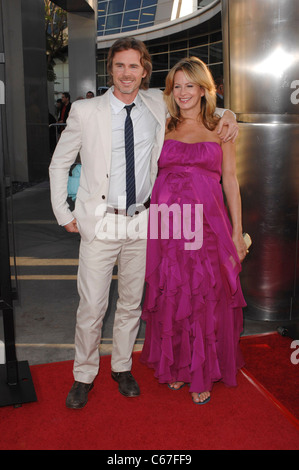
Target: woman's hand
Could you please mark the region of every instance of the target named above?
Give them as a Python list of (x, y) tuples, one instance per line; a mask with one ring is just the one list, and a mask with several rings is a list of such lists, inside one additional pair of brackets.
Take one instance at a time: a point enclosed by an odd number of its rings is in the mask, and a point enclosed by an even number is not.
[(242, 235), (243, 234), (239, 234), (235, 235), (233, 233), (232, 239), (236, 248), (238, 256), (239, 256), (240, 262), (242, 262), (245, 258), (248, 252), (246, 244)]

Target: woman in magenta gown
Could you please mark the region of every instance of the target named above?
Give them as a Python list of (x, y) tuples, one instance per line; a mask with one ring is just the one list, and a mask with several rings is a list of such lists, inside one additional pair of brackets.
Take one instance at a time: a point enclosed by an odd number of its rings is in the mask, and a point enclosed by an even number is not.
[[(243, 326), (243, 315), (242, 308), (246, 305), (241, 289), (239, 277), (241, 262), (246, 257), (246, 247), (242, 235), (241, 199), (236, 173), (234, 142), (221, 142), (217, 130), (218, 118), (214, 115), (216, 99), (214, 82), (206, 65), (197, 58), (182, 59), (168, 74), (164, 94), (170, 115), (166, 128), (165, 141), (159, 160), (159, 171), (152, 193), (149, 222), (146, 276), (146, 291), (142, 317), (146, 322), (145, 340), (140, 360), (153, 369), (160, 383), (166, 383), (173, 390), (178, 390), (187, 384), (194, 403), (203, 404), (210, 400), (213, 382), (222, 381), (229, 386), (237, 386), (236, 375), (243, 362), (239, 347), (239, 341)], [(224, 202), (222, 188), (226, 197), (228, 212)]]

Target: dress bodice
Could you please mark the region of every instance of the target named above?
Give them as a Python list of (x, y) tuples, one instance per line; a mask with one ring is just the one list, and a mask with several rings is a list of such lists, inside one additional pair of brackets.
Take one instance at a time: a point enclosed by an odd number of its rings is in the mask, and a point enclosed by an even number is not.
[(222, 156), (222, 150), (220, 145), (216, 142), (209, 142), (187, 143), (171, 139), (165, 141), (163, 147), (158, 164), (160, 172), (164, 170), (170, 170), (173, 166), (178, 167), (184, 167), (185, 172), (189, 166), (193, 170), (197, 171), (220, 180), (221, 176)]

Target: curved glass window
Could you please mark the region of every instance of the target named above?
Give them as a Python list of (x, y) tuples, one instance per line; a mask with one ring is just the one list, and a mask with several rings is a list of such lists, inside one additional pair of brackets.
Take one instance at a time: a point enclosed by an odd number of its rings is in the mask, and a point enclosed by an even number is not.
[(141, 7), (142, 0), (126, 0), (125, 10), (127, 11), (137, 9)]
[(134, 26), (134, 28), (135, 30), (139, 20), (139, 10), (133, 10), (135, 11), (126, 12), (124, 13), (123, 18), (122, 27)]
[[(149, 23), (153, 24), (154, 22), (156, 10), (156, 7), (151, 7), (147, 8), (142, 8), (140, 14), (140, 24), (148, 23)], [(146, 25), (149, 26), (148, 24)]]
[(122, 12), (124, 8), (124, 6), (125, 0), (115, 0), (113, 1), (109, 1), (108, 15), (110, 15), (114, 13)]
[(119, 32), (142, 28), (154, 25), (158, 0), (98, 0), (98, 26), (97, 35), (99, 36), (113, 34)]
[(107, 17), (106, 28), (112, 29), (115, 28), (119, 28), (121, 27), (122, 19), (122, 14), (117, 14), (113, 15), (110, 15)]

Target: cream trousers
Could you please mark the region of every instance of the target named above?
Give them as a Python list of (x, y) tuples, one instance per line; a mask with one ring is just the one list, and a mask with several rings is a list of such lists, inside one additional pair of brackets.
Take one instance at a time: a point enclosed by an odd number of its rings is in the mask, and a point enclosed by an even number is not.
[(98, 373), (100, 360), (99, 349), (103, 319), (108, 306), (110, 284), (115, 263), (118, 259), (118, 297), (113, 329), (113, 343), (111, 361), (112, 371), (119, 372), (131, 370), (133, 348), (139, 328), (141, 311), (141, 302), (144, 286), (148, 209), (139, 214), (133, 217), (127, 217), (122, 215), (106, 214), (101, 224), (97, 229), (96, 238), (90, 243), (81, 242), (80, 246), (78, 276), (78, 289), (80, 300), (77, 315), (75, 343), (74, 379), (84, 383), (91, 383)]

